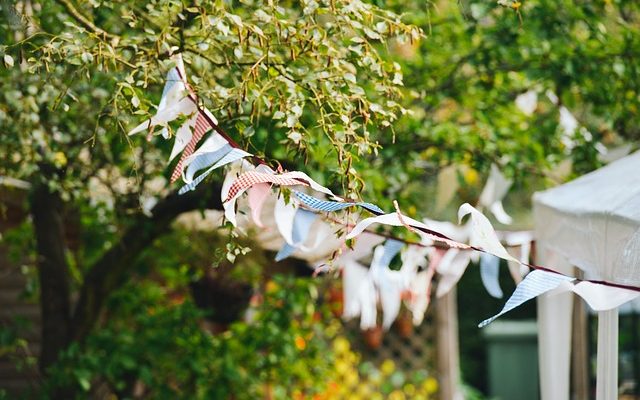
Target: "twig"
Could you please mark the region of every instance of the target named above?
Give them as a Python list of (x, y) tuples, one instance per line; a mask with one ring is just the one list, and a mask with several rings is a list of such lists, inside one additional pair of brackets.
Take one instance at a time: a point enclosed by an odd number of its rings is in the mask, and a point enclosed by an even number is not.
[(109, 33), (97, 26), (79, 11), (71, 1), (72, 0), (56, 0), (59, 4), (63, 6), (70, 16), (72, 16), (81, 26), (97, 35), (102, 36), (106, 39), (108, 38), (111, 39), (118, 37)]

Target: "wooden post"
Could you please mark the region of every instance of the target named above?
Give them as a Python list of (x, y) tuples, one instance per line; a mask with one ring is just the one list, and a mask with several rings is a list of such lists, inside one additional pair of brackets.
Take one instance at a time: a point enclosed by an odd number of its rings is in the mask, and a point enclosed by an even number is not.
[(457, 302), (456, 287), (454, 286), (452, 290), (442, 297), (436, 300), (436, 316), (437, 364), (439, 380), (439, 392), (441, 400), (462, 400), (463, 398), (460, 388), (459, 352), (458, 331), (458, 323)]

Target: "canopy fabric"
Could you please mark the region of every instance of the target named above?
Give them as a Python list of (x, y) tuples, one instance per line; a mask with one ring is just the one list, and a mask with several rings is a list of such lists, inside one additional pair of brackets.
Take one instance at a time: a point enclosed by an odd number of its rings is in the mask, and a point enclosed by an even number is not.
[[(566, 184), (535, 194), (533, 199), (534, 203), (535, 236), (538, 246), (537, 252), (540, 262), (563, 258), (563, 262), (543, 264), (555, 267), (561, 272), (571, 274), (571, 264), (585, 271), (585, 275), (618, 283), (639, 286), (640, 280), (640, 152), (637, 152)], [(538, 297), (538, 309), (541, 392), (543, 400), (552, 399), (566, 400), (570, 399), (569, 386), (572, 296), (570, 293)], [(618, 309), (598, 312), (598, 348), (596, 398), (600, 400), (617, 399)]]
[(535, 234), (537, 240), (543, 242), (545, 246), (560, 253), (573, 264), (582, 269), (591, 276), (623, 284), (640, 285), (640, 151), (633, 154), (568, 183), (545, 191), (536, 193), (533, 198), (534, 202)]

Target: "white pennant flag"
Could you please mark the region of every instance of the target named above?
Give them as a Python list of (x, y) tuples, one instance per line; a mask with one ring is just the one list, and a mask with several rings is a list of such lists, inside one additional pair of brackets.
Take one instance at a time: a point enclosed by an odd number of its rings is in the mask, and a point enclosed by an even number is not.
[(512, 218), (504, 211), (502, 201), (511, 186), (513, 181), (506, 178), (501, 172), (495, 164), (492, 164), (490, 174), (479, 199), (479, 204), (484, 207), (490, 210), (499, 222), (505, 224), (509, 224), (512, 222)]
[(495, 298), (503, 298), (503, 293), (499, 283), (499, 273), (500, 259), (497, 257), (483, 252), (480, 256), (480, 268), (481, 280), (485, 288), (490, 295)]
[(370, 270), (355, 261), (351, 259), (347, 259), (344, 266), (343, 275), (344, 305), (343, 318), (349, 319), (360, 316), (360, 328), (364, 330), (376, 327), (377, 311), (377, 295), (374, 282)]
[[(165, 125), (182, 115), (189, 115), (193, 114), (197, 111), (197, 107), (194, 101), (188, 97), (188, 89), (184, 80), (186, 75), (180, 53), (172, 57), (176, 63), (176, 67), (172, 68), (168, 73), (162, 95), (162, 97), (155, 115), (148, 120), (140, 124), (128, 133), (128, 135), (133, 135), (160, 125), (165, 127), (162, 131), (162, 135), (168, 139), (168, 132)], [(186, 135), (183, 131), (182, 136)]]
[(446, 294), (455, 286), (462, 276), (471, 260), (472, 255), (470, 251), (465, 251), (457, 249), (449, 249), (440, 262), (436, 271), (441, 275), (437, 287), (436, 297), (440, 298)]
[(481, 213), (468, 203), (464, 203), (460, 208), (458, 213), (459, 223), (467, 215), (471, 214), (470, 225), (470, 243), (472, 246), (479, 247), (489, 253), (504, 259), (519, 262), (509, 254), (500, 242), (496, 233), (488, 219)]

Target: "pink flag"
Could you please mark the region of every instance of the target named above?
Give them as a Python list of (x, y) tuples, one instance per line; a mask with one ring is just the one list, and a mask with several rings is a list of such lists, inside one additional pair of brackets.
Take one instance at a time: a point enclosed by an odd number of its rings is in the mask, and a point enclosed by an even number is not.
[(264, 228), (264, 226), (261, 221), (261, 211), (263, 207), (265, 201), (271, 190), (270, 185), (266, 183), (258, 183), (250, 188), (248, 192), (248, 199), (249, 205), (251, 209), (252, 217), (254, 221), (259, 227)]

